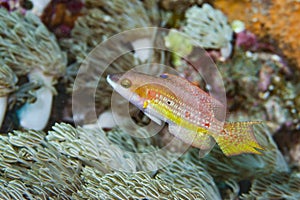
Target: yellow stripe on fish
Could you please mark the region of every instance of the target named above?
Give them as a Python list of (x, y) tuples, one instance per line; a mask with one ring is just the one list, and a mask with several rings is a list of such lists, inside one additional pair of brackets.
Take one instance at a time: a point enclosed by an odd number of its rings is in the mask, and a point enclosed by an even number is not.
[(196, 147), (204, 152), (208, 152), (212, 147), (216, 141), (225, 155), (229, 156), (244, 153), (249, 153), (260, 154), (259, 150), (263, 149), (256, 140), (254, 135), (252, 126), (262, 122), (229, 122), (225, 124), (216, 117), (214, 109), (224, 106), (221, 103), (202, 90), (185, 79), (171, 74), (164, 74), (159, 77), (157, 77), (131, 71), (131, 72), (123, 74), (113, 74), (108, 76), (107, 80), (112, 87), (125, 98), (140, 109), (152, 119), (156, 122), (163, 121), (169, 123), (169, 132), (184, 142)]

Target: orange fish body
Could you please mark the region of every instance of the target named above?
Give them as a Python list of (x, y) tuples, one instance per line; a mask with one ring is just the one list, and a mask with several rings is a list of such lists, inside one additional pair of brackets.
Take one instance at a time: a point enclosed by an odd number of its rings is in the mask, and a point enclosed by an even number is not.
[(169, 132), (184, 142), (200, 149), (203, 155), (210, 151), (216, 141), (225, 155), (229, 156), (244, 153), (250, 153), (261, 154), (256, 149), (262, 149), (255, 139), (253, 132), (252, 125), (261, 122), (230, 122), (224, 124), (218, 115), (218, 111), (224, 107), (221, 103), (199, 88), (185, 79), (171, 74), (163, 74), (159, 77), (156, 77), (132, 71), (124, 74), (112, 74), (107, 77), (108, 83), (119, 93), (142, 111), (153, 120), (158, 123), (165, 120), (169, 125)]

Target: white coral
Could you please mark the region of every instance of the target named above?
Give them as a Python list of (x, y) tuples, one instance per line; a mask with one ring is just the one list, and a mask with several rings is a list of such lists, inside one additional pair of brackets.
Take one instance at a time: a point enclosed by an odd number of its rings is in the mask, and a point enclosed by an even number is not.
[(194, 6), (187, 10), (185, 15), (186, 19), (186, 23), (184, 27), (183, 26), (183, 31), (197, 41), (201, 47), (206, 48), (223, 49), (222, 54), (224, 57), (228, 57), (231, 52), (231, 44), (232, 36), (233, 32), (230, 26), (228, 25), (226, 16), (220, 11), (212, 8), (209, 4), (204, 4), (201, 8), (197, 6)]

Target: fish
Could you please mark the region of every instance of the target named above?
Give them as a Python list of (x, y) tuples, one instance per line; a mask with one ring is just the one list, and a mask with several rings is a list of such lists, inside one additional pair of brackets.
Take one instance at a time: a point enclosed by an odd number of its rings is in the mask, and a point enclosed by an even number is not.
[(152, 120), (158, 124), (167, 123), (169, 132), (183, 142), (192, 146), (200, 149), (200, 155), (205, 156), (213, 147), (217, 143), (223, 153), (227, 156), (239, 155), (245, 153), (262, 154), (260, 150), (265, 150), (257, 141), (254, 134), (253, 125), (261, 124), (261, 121), (229, 122), (225, 122), (219, 114), (224, 108), (223, 104), (195, 85), (182, 77), (176, 75), (165, 73), (158, 76), (149, 75), (138, 72), (132, 71), (124, 73), (109, 74), (106, 79), (113, 89), (139, 109)]

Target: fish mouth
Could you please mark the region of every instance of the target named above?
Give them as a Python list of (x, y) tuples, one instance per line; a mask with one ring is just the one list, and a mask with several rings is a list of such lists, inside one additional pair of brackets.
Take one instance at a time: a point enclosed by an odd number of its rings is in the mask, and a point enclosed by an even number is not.
[(107, 79), (109, 79), (114, 82), (118, 82), (123, 74), (124, 73), (116, 73), (114, 74), (109, 74), (107, 77)]
[(115, 88), (117, 84), (121, 77), (122, 77), (123, 73), (118, 73), (114, 74), (110, 74), (106, 76), (108, 77), (106, 79), (109, 84), (114, 88)]

